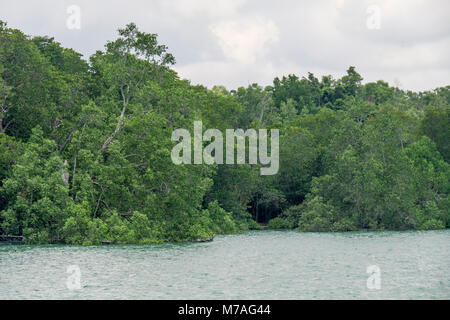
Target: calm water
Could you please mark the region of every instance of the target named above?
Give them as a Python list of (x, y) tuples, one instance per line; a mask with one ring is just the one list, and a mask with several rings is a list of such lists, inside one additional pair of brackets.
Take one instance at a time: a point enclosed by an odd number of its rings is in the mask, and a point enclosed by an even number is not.
[[(151, 246), (109, 246), (89, 247), (67, 246), (0, 246), (0, 299), (329, 299), (450, 299), (450, 230), (445, 231), (316, 234), (291, 232), (259, 231), (242, 235), (220, 236), (210, 243), (167, 244)], [(70, 291), (67, 287), (67, 279), (71, 276), (66, 269), (73, 264), (79, 266), (81, 274), (81, 290)], [(373, 265), (380, 267), (381, 289), (367, 289), (368, 267)]]

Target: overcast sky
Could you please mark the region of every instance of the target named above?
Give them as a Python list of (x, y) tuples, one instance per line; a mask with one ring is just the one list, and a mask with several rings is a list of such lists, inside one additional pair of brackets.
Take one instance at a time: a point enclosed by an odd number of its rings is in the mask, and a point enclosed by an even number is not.
[[(231, 89), (257, 82), (262, 85), (271, 84), (274, 77), (293, 73), (303, 77), (312, 71), (316, 76), (331, 74), (335, 77), (341, 77), (349, 65), (354, 65), (367, 82), (382, 79), (403, 89), (428, 90), (450, 84), (450, 0), (317, 0), (313, 1), (285, 0), (124, 0), (53, 0), (27, 1), (23, 0), (0, 1), (0, 19), (30, 35), (51, 35), (65, 47), (69, 47), (83, 54), (87, 58), (98, 49), (102, 49), (107, 40), (115, 39), (117, 29), (134, 21), (142, 31), (158, 33), (160, 42), (166, 44), (177, 59), (176, 69), (181, 77), (210, 87), (218, 83)], [(66, 10), (73, 4), (80, 8), (80, 29), (68, 29), (67, 20), (72, 17)]]

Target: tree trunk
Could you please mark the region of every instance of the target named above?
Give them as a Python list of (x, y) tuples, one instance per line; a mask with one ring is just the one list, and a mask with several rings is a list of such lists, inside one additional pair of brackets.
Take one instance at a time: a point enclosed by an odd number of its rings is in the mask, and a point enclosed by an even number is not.
[(123, 120), (125, 113), (126, 109), (126, 105), (124, 105), (118, 122), (115, 130), (108, 138), (105, 142), (100, 150), (100, 153), (105, 153), (108, 149), (115, 137), (120, 131), (123, 125)]
[(105, 142), (100, 150), (100, 153), (105, 153), (108, 149), (115, 137), (120, 131), (123, 126), (123, 121), (128, 103), (130, 98), (129, 91), (129, 85), (127, 88), (127, 95), (125, 95), (124, 88), (122, 85), (120, 89), (123, 101), (123, 107), (115, 130), (108, 138)]

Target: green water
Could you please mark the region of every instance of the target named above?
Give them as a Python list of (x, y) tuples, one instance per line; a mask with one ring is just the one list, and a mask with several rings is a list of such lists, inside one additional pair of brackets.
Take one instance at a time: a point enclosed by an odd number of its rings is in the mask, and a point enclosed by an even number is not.
[[(103, 246), (95, 247), (61, 246), (22, 246), (0, 245), (0, 299), (450, 299), (450, 230), (425, 232), (333, 233), (320, 234), (270, 231), (259, 231), (241, 235), (220, 236), (210, 243), (167, 244), (150, 246)], [(81, 290), (69, 290), (67, 286), (68, 278), (73, 276), (66, 269), (72, 265), (79, 266)], [(379, 266), (380, 289), (368, 289), (367, 281), (370, 276), (366, 268), (373, 265)]]

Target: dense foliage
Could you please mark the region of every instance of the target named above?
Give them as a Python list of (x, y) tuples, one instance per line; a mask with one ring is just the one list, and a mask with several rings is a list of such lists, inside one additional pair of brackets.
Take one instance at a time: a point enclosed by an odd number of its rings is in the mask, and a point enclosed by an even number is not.
[[(268, 222), (269, 227), (316, 231), (437, 229), (450, 227), (450, 148), (450, 86), (423, 93), (399, 90), (382, 81), (362, 85), (362, 78), (352, 66), (340, 80), (327, 75), (319, 80), (312, 73), (303, 78), (292, 75), (274, 80), (273, 85), (264, 88), (256, 84), (230, 91), (220, 86), (209, 89), (181, 80), (170, 67), (176, 62), (166, 46), (157, 43), (157, 35), (140, 32), (133, 23), (120, 30), (117, 40), (109, 42), (86, 62), (76, 51), (64, 48), (51, 37), (28, 37), (0, 21), (0, 233), (24, 236), (28, 243), (96, 244), (106, 241), (116, 243), (149, 243), (209, 238), (216, 234), (242, 232)], [(274, 128), (280, 130), (280, 172), (273, 176), (260, 176), (258, 165), (174, 165), (169, 157), (172, 149), (171, 133), (178, 128), (192, 128), (194, 120), (202, 120), (204, 127), (222, 130), (229, 128)]]

